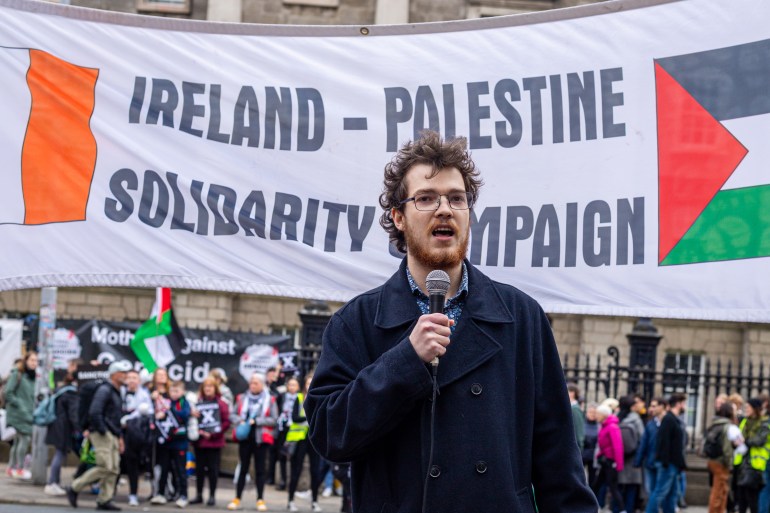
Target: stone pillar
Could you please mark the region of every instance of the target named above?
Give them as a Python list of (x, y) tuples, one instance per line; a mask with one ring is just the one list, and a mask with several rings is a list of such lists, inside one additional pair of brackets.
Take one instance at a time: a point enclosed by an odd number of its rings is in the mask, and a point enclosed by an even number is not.
[(404, 24), (409, 23), (409, 10), (410, 4), (409, 0), (376, 0), (375, 24)]
[(242, 22), (242, 0), (209, 0), (207, 6), (207, 21), (233, 22)]
[(653, 396), (657, 358), (657, 348), (662, 337), (650, 318), (643, 317), (638, 319), (630, 333), (626, 335), (630, 346), (629, 367), (628, 393), (641, 393), (648, 400)]

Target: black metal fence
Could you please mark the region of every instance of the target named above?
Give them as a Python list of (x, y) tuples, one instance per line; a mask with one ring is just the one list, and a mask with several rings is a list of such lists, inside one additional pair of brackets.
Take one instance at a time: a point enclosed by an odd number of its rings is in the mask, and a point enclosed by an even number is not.
[(663, 370), (655, 370), (648, 367), (633, 367), (620, 365), (620, 350), (613, 346), (607, 349), (607, 355), (563, 355), (563, 369), (566, 380), (578, 385), (586, 402), (599, 402), (609, 397), (617, 398), (631, 394), (640, 394), (647, 402), (654, 397), (666, 397), (675, 392), (685, 393), (688, 397), (686, 418), (690, 437), (690, 447), (694, 448), (708, 425), (714, 412), (714, 400), (718, 394), (740, 394), (744, 401), (770, 391), (770, 368), (762, 361), (743, 364), (718, 359), (714, 362), (705, 355), (691, 354), (667, 354), (664, 360)]

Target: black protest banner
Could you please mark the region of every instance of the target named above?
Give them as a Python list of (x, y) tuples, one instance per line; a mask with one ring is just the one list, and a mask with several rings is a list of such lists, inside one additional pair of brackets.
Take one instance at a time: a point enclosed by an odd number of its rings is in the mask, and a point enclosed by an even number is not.
[(198, 429), (211, 433), (217, 433), (221, 432), (221, 413), (219, 405), (217, 401), (202, 401), (197, 403), (196, 408), (200, 413)]
[[(264, 374), (268, 368), (276, 366), (280, 361), (284, 363), (284, 371), (289, 375), (295, 372), (296, 351), (292, 348), (292, 338), (282, 335), (270, 335), (257, 333), (204, 329), (182, 329), (185, 339), (185, 347), (167, 367), (170, 379), (184, 381), (188, 390), (197, 391), (200, 384), (213, 368), (222, 368), (228, 379), (228, 385), (236, 395), (246, 390), (249, 377), (255, 372)], [(140, 322), (119, 322), (95, 320), (67, 320), (58, 320), (57, 329), (61, 338), (67, 341), (67, 355), (77, 354), (82, 361), (104, 366), (116, 360), (129, 360), (138, 371), (143, 367), (135, 356), (129, 345)]]

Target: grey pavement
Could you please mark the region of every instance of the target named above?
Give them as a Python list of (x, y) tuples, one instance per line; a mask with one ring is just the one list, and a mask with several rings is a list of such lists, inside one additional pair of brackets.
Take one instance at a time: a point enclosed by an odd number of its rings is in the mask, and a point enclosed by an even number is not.
[[(43, 494), (43, 487), (31, 483), (10, 478), (5, 475), (6, 465), (0, 465), (0, 513), (50, 513), (63, 510), (74, 511), (68, 504), (66, 497), (53, 497)], [(131, 507), (127, 505), (128, 493), (128, 484), (119, 485), (114, 502), (126, 512), (137, 511), (147, 512), (151, 511), (162, 512), (181, 511), (172, 503), (161, 506), (148, 504), (147, 498), (151, 491), (149, 482), (143, 478), (140, 482), (139, 495), (142, 500), (139, 507)], [(184, 511), (192, 513), (210, 513), (214, 511), (226, 511), (226, 506), (234, 496), (234, 486), (231, 478), (221, 477), (218, 486), (216, 507), (209, 507), (202, 505), (188, 505)], [(285, 512), (287, 507), (287, 494), (283, 491), (276, 491), (273, 486), (265, 486), (265, 499), (270, 512)], [(246, 485), (242, 502), (243, 511), (256, 511), (256, 491), (252, 483)], [(77, 511), (95, 511), (95, 502), (96, 496), (85, 490), (79, 494)], [(342, 500), (338, 497), (323, 498), (319, 496), (319, 503), (325, 512), (339, 512)], [(75, 467), (62, 467), (62, 486), (70, 484)], [(301, 511), (310, 511), (310, 501), (295, 496), (295, 502)], [(707, 506), (691, 506), (679, 513), (707, 513)], [(194, 479), (190, 479), (188, 485), (190, 495), (194, 495)], [(207, 491), (204, 491), (204, 499), (208, 498)], [(605, 509), (601, 513), (609, 511)]]
[[(45, 513), (64, 509), (73, 511), (65, 497), (48, 496), (43, 493), (43, 486), (5, 476), (6, 464), (0, 466), (0, 513)], [(150, 505), (147, 499), (151, 492), (150, 482), (145, 479), (140, 479), (139, 491), (140, 503), (139, 507), (128, 506), (128, 483), (120, 484), (114, 499), (115, 504), (127, 512), (150, 511), (162, 512), (181, 511), (173, 502), (163, 506)], [(235, 495), (235, 487), (231, 479), (223, 476), (219, 480), (215, 506), (189, 505), (183, 511), (194, 513), (210, 513), (216, 511), (226, 511), (226, 506)], [(287, 512), (287, 493), (283, 491), (276, 491), (273, 486), (266, 486), (264, 496), (270, 512)], [(256, 511), (256, 491), (253, 483), (247, 483), (241, 502), (244, 511)], [(87, 488), (79, 494), (77, 511), (95, 511), (96, 497)], [(319, 496), (319, 503), (325, 513), (340, 512), (341, 497), (324, 498)], [(75, 468), (66, 465), (61, 471), (61, 483), (62, 487), (71, 483)], [(310, 511), (311, 501), (295, 496), (295, 503), (301, 511)], [(195, 495), (195, 480), (191, 477), (188, 481), (188, 490), (190, 497)], [(208, 482), (204, 488), (204, 500), (208, 499)]]

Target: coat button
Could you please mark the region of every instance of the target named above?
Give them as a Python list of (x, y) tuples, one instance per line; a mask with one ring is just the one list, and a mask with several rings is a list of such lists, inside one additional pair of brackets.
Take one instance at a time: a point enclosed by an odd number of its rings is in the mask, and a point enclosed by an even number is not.
[(430, 470), (429, 474), (432, 478), (436, 478), (440, 476), (441, 470), (439, 466), (435, 465), (433, 465)]
[(477, 473), (482, 474), (486, 472), (488, 467), (486, 462), (484, 461), (478, 461), (475, 466)]
[(481, 394), (483, 389), (483, 387), (478, 383), (474, 383), (471, 387), (471, 392), (472, 394), (477, 396)]

